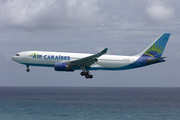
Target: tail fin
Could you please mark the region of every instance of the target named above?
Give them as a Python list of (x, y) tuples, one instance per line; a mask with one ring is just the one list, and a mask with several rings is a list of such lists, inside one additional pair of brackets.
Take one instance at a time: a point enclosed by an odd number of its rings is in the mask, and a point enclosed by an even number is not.
[(156, 40), (143, 51), (139, 54), (135, 56), (150, 56), (154, 58), (158, 58), (161, 57), (162, 54), (164, 50), (168, 40), (171, 34), (172, 33), (164, 33)]

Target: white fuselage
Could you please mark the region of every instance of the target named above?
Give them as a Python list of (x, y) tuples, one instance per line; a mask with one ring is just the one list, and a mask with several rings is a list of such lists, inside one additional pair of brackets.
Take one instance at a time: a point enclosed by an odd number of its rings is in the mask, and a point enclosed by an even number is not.
[(130, 69), (147, 66), (150, 65), (163, 62), (165, 61), (165, 57), (161, 57), (164, 50), (167, 42), (170, 36), (170, 33), (163, 33), (162, 35), (153, 42), (145, 49), (140, 53), (134, 56), (130, 56), (112, 55), (105, 55), (107, 52), (108, 48), (104, 48), (101, 52), (94, 54), (74, 53), (60, 52), (56, 52), (36, 51), (27, 51), (18, 53), (14, 56), (11, 58), (15, 61), (22, 64), (26, 65), (27, 69), (25, 70), (28, 72), (30, 71), (29, 66), (37, 66), (54, 67), (55, 72), (56, 71), (67, 71), (82, 70), (81, 75), (81, 76), (85, 76), (85, 78), (93, 78), (93, 74), (92, 76), (89, 72), (89, 70), (123, 70)]
[[(60, 52), (55, 52), (37, 51), (24, 51), (26, 52), (21, 52), (12, 57), (13, 60), (19, 63), (27, 65), (40, 66), (47, 66), (54, 67), (54, 64), (57, 62), (65, 63), (86, 57), (93, 55), (93, 54), (74, 53)], [(97, 62), (90, 66), (90, 70), (95, 70), (99, 69), (106, 70), (119, 70), (116, 68), (120, 68), (131, 64), (136, 61), (139, 57), (137, 56), (130, 56), (112, 55), (103, 55), (99, 57)], [(79, 69), (81, 68), (74, 68), (72, 67), (73, 70)], [(32, 56), (36, 55), (35, 56), (35, 57)]]

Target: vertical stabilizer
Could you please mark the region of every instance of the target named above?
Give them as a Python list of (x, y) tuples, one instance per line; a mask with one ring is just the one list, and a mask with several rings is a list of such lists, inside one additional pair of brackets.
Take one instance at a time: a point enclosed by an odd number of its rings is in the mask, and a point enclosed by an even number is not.
[(154, 58), (158, 58), (161, 57), (162, 54), (164, 50), (168, 40), (171, 34), (172, 33), (164, 33), (150, 45), (143, 51), (139, 54), (135, 56), (149, 56)]

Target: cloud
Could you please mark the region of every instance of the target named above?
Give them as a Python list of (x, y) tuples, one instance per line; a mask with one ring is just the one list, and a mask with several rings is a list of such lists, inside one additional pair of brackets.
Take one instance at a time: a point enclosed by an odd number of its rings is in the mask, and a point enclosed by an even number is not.
[(103, 19), (103, 15), (99, 13), (100, 9), (97, 4), (97, 0), (44, 0), (30, 0), (26, 1), (22, 0), (9, 0), (5, 1), (0, 1), (0, 28), (18, 28), (27, 30), (44, 29), (50, 29), (54, 28), (63, 29), (74, 27), (84, 26), (88, 26), (93, 25), (97, 23)]
[(171, 19), (174, 13), (174, 9), (168, 6), (163, 4), (164, 3), (158, 2), (153, 2), (153, 4), (151, 4), (151, 5), (147, 7), (146, 12), (148, 13), (149, 17), (152, 21), (159, 22), (165, 22)]

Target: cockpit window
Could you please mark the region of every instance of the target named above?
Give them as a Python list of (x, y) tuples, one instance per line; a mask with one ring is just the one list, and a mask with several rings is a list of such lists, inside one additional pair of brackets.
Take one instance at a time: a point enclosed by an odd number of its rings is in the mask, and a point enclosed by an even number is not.
[(19, 54), (16, 54), (16, 56), (19, 56)]

